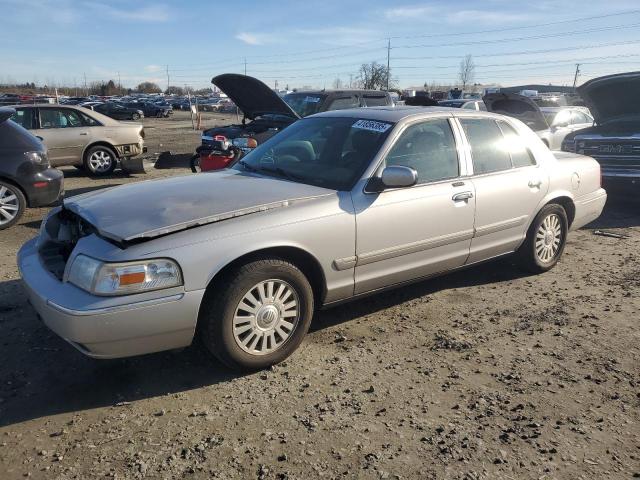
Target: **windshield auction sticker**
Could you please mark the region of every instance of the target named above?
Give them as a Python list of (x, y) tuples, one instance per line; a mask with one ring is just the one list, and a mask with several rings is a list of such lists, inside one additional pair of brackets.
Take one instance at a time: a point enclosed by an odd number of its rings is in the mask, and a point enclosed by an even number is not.
[(373, 131), (381, 133), (386, 132), (392, 125), (388, 123), (381, 122), (369, 120), (359, 120), (353, 124), (351, 127), (366, 130)]
[(307, 96), (306, 98), (305, 96), (304, 102), (309, 103), (317, 103), (320, 101), (320, 97), (315, 97)]

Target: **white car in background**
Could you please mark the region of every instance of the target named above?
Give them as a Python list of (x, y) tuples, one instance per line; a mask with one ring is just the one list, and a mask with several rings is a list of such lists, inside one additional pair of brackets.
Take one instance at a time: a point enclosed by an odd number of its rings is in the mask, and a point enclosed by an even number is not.
[(560, 150), (565, 137), (572, 132), (590, 127), (594, 125), (594, 119), (588, 108), (576, 106), (567, 106), (563, 107), (539, 107), (549, 126), (548, 133), (540, 136), (548, 145), (551, 150)]
[(564, 139), (569, 133), (592, 126), (594, 120), (587, 108), (570, 106), (564, 107), (539, 107), (532, 98), (522, 95), (510, 93), (494, 93), (486, 95), (483, 99), (488, 111), (517, 118), (531, 128), (551, 150), (560, 150)]

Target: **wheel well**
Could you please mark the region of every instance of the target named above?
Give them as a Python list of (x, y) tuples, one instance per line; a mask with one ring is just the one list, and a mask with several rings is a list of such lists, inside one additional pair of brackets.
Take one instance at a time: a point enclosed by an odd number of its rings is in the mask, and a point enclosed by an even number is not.
[(24, 196), (27, 202), (27, 206), (30, 206), (30, 201), (29, 197), (23, 187), (13, 180), (9, 178), (0, 176), (0, 181), (11, 184), (12, 185), (21, 191), (21, 192)]
[(96, 146), (101, 146), (109, 148), (115, 155), (118, 159), (119, 157), (118, 153), (114, 146), (107, 142), (103, 141), (98, 141), (88, 145), (85, 149), (83, 153), (83, 162), (84, 162), (86, 154), (90, 149)]
[(288, 247), (275, 247), (258, 250), (246, 254), (234, 260), (221, 269), (211, 280), (207, 286), (208, 291), (218, 282), (222, 280), (225, 276), (238, 267), (244, 264), (259, 258), (274, 257), (290, 262), (300, 269), (310, 282), (314, 295), (315, 302), (322, 305), (326, 291), (326, 280), (322, 268), (316, 258), (305, 250), (295, 247), (286, 246)]
[(557, 204), (561, 205), (564, 209), (567, 215), (568, 222), (568, 226), (571, 227), (575, 217), (575, 206), (572, 199), (563, 195), (562, 197), (558, 197), (551, 200), (546, 204)]

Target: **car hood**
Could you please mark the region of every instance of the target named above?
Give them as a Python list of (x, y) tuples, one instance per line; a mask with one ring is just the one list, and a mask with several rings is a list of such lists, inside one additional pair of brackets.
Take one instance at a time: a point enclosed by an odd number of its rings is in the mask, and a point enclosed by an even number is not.
[(576, 90), (590, 109), (597, 123), (602, 124), (613, 121), (631, 119), (640, 120), (640, 72), (631, 72), (600, 77), (590, 80)]
[(247, 118), (253, 119), (262, 114), (279, 114), (296, 118), (300, 118), (283, 99), (276, 94), (272, 89), (258, 79), (248, 76), (237, 74), (223, 74), (213, 78), (212, 83), (228, 96), (239, 108)]
[(510, 93), (492, 93), (484, 96), (483, 100), (488, 111), (513, 117), (521, 121), (535, 131), (547, 130), (549, 126), (540, 109), (536, 103), (528, 97), (522, 95)]
[(64, 208), (78, 215), (94, 227), (101, 236), (122, 244), (153, 238), (194, 227), (273, 209), (285, 208), (293, 203), (327, 195), (336, 194), (334, 190), (231, 170), (128, 184), (104, 190), (98, 190), (63, 200)]

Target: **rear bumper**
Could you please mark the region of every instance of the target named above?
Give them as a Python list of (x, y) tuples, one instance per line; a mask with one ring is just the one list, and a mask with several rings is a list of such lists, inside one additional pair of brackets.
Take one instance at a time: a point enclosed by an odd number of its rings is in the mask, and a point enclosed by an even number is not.
[(151, 298), (144, 294), (110, 298), (96, 297), (68, 283), (59, 281), (42, 266), (36, 247), (36, 238), (25, 244), (18, 253), (18, 266), (31, 304), (45, 324), (58, 335), (88, 356), (95, 358), (115, 358), (132, 356), (188, 346), (193, 339), (199, 308), (204, 291), (185, 292), (173, 289), (169, 292), (159, 292)]
[(576, 230), (597, 219), (601, 214), (607, 201), (607, 192), (601, 188), (599, 190), (579, 198), (574, 201), (575, 209), (575, 217), (570, 230)]
[(64, 177), (62, 172), (54, 168), (50, 168), (46, 170), (35, 174), (28, 183), (24, 184), (23, 186), (27, 195), (28, 201), (30, 207), (39, 207), (51, 205), (61, 199), (64, 193)]

